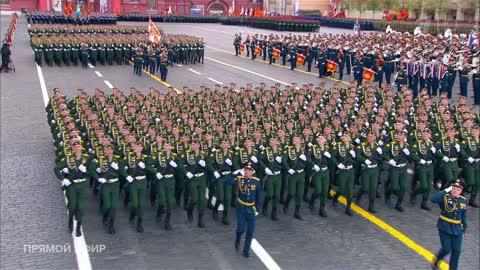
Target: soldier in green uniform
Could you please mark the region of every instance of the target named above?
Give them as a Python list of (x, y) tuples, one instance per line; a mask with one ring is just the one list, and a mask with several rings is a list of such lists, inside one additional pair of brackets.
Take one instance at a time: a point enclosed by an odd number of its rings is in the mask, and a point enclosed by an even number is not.
[(308, 162), (307, 153), (304, 147), (302, 147), (302, 143), (300, 135), (295, 135), (292, 141), (293, 145), (289, 146), (284, 150), (285, 162), (284, 164), (287, 170), (288, 174), (288, 195), (283, 208), (284, 213), (287, 213), (290, 201), (293, 197), (295, 200), (295, 211), (294, 216), (296, 219), (303, 220), (303, 218), (300, 213), (301, 202), (303, 197), (305, 181), (305, 168)]
[(155, 186), (158, 205), (156, 219), (157, 223), (160, 223), (164, 213), (166, 213), (164, 227), (167, 230), (171, 230), (171, 226), (170, 222), (172, 209), (174, 205), (175, 179), (174, 172), (179, 166), (183, 166), (182, 163), (177, 154), (172, 152), (173, 147), (170, 142), (166, 141), (162, 147), (163, 149), (151, 156), (153, 166), (157, 183)]
[(189, 222), (193, 222), (193, 211), (196, 206), (198, 210), (198, 227), (202, 228), (206, 227), (203, 221), (204, 210), (206, 206), (205, 189), (206, 191), (206, 174), (208, 171), (206, 159), (208, 157), (206, 153), (200, 150), (200, 142), (197, 140), (193, 140), (190, 146), (190, 150), (187, 150), (183, 156), (182, 154), (182, 159), (184, 159), (186, 181), (188, 182), (190, 193), (190, 198), (187, 210), (187, 215)]
[(221, 140), (220, 148), (215, 150), (210, 155), (209, 161), (210, 163), (210, 169), (214, 177), (215, 191), (214, 193), (216, 198), (215, 205), (213, 209), (213, 219), (218, 221), (218, 209), (221, 203), (223, 206), (223, 210), (222, 223), (229, 226), (230, 222), (228, 217), (232, 193), (232, 184), (233, 177), (232, 172), (234, 156), (234, 151), (230, 150), (230, 145), (227, 138), (224, 136)]
[(357, 160), (361, 167), (360, 175), (361, 183), (361, 188), (356, 195), (356, 199), (355, 203), (359, 204), (361, 198), (364, 193), (367, 193), (369, 198), (368, 211), (375, 213), (375, 200), (376, 196), (379, 177), (379, 168), (382, 164), (383, 151), (380, 145), (377, 143), (375, 134), (370, 130), (367, 134), (367, 141), (360, 144), (357, 148)]
[(385, 190), (385, 201), (388, 206), (392, 207), (390, 199), (392, 194), (397, 194), (398, 198), (395, 209), (401, 212), (405, 211), (404, 210), (402, 204), (407, 187), (408, 174), (407, 173), (407, 166), (410, 154), (409, 144), (405, 142), (406, 133), (403, 131), (399, 131), (396, 136), (396, 140), (386, 144), (383, 151), (384, 155), (384, 159), (387, 160), (390, 165), (390, 173)]
[(459, 170), (458, 159), (460, 155), (461, 148), (459, 139), (455, 138), (456, 134), (454, 128), (449, 128), (446, 132), (446, 136), (439, 140), (436, 146), (437, 151), (436, 155), (437, 159), (437, 165), (436, 169), (440, 172), (438, 174), (441, 179), (443, 188), (449, 181), (457, 178), (459, 174)]
[(312, 211), (314, 208), (316, 198), (320, 198), (320, 206), (319, 215), (323, 217), (327, 217), (327, 214), (325, 210), (325, 206), (327, 201), (329, 190), (329, 186), (330, 182), (329, 177), (330, 174), (328, 165), (329, 161), (332, 157), (330, 151), (336, 148), (331, 149), (324, 135), (320, 135), (316, 138), (317, 143), (313, 144), (311, 148), (308, 149), (308, 156), (309, 164), (312, 168), (313, 173), (312, 180), (314, 188), (314, 192), (310, 199), (309, 207)]
[(123, 165), (120, 156), (114, 155), (114, 147), (111, 145), (106, 145), (102, 155), (94, 160), (94, 166), (95, 168), (92, 172), (92, 177), (101, 184), (101, 198), (102, 204), (103, 224), (108, 226), (108, 232), (111, 234), (115, 234), (115, 229), (114, 225), (118, 203), (120, 188), (120, 183), (119, 179), (120, 175), (125, 174)]
[(421, 208), (430, 212), (431, 208), (427, 205), (427, 201), (430, 197), (431, 185), (433, 183), (434, 175), (434, 167), (433, 163), (437, 150), (434, 144), (430, 139), (431, 137), (431, 133), (429, 129), (422, 130), (422, 139), (419, 140), (413, 143), (412, 148), (412, 152), (410, 157), (416, 164), (415, 169), (415, 177), (414, 181), (419, 180), (419, 186), (414, 190), (412, 190), (411, 195), (410, 201), (414, 206), (417, 194), (422, 194), (422, 199)]
[(137, 221), (136, 230), (141, 233), (144, 231), (143, 226), (143, 219), (146, 196), (147, 183), (146, 176), (147, 172), (151, 169), (147, 155), (142, 154), (143, 149), (143, 145), (137, 142), (133, 142), (133, 152), (128, 152), (124, 158), (123, 162), (127, 167), (124, 177), (129, 184), (128, 185), (130, 201), (130, 213), (129, 222), (132, 224), (137, 216)]
[(265, 148), (260, 154), (260, 167), (264, 170), (266, 175), (264, 179), (266, 187), (266, 193), (262, 210), (262, 214), (265, 216), (267, 215), (269, 202), (272, 201), (272, 206), (271, 219), (277, 221), (278, 217), (277, 211), (280, 197), (281, 186), (282, 182), (282, 170), (284, 166), (285, 159), (283, 157), (283, 152), (281, 148), (279, 148), (279, 140), (275, 137), (271, 137), (269, 141), (270, 145)]
[(335, 153), (334, 152), (334, 157), (338, 165), (337, 166), (338, 169), (337, 174), (338, 184), (339, 188), (333, 199), (334, 206), (336, 206), (338, 199), (339, 195), (344, 195), (346, 197), (347, 203), (345, 211), (346, 215), (352, 216), (351, 205), (353, 195), (354, 177), (355, 172), (354, 167), (356, 155), (355, 148), (351, 142), (351, 136), (347, 133), (343, 133), (341, 137), (341, 141), (338, 142)]
[(472, 193), (469, 200), (469, 205), (474, 207), (478, 207), (478, 205), (475, 201), (477, 194), (478, 196), (480, 181), (480, 127), (476, 126), (471, 128), (471, 134), (462, 141), (461, 150), (461, 156), (465, 163), (463, 170), (463, 174), (465, 179), (466, 189)]
[(69, 231), (73, 233), (73, 219), (75, 218), (77, 225), (75, 231), (77, 237), (81, 236), (81, 227), (83, 220), (83, 211), (85, 204), (85, 198), (88, 186), (87, 181), (90, 176), (89, 165), (90, 156), (84, 152), (81, 143), (77, 141), (74, 141), (71, 147), (71, 151), (66, 150), (65, 157), (61, 159), (59, 163), (55, 167), (54, 171), (57, 177), (62, 180), (62, 185), (65, 190), (66, 188), (66, 196), (68, 200), (67, 206), (69, 215), (68, 224)]

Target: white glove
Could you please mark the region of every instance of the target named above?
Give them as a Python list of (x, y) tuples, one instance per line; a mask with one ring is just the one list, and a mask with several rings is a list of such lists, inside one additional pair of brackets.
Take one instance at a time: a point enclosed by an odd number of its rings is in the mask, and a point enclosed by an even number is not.
[(114, 170), (118, 170), (118, 168), (119, 168), (117, 163), (116, 162), (112, 162), (111, 165), (111, 166)]
[(305, 155), (303, 154), (302, 153), (299, 157), (301, 160), (306, 161), (307, 159)]
[(206, 165), (205, 161), (203, 159), (198, 162), (198, 163), (201, 167), (205, 167)]
[(354, 159), (356, 156), (356, 155), (354, 150), (350, 150), (349, 152)]
[(187, 172), (186, 177), (187, 175), (187, 178), (191, 179), (195, 176), (190, 172)]
[(376, 150), (378, 154), (382, 155), (383, 151), (379, 146)]
[(82, 163), (78, 168), (81, 172), (85, 173), (86, 172), (86, 168)]
[(319, 172), (320, 171), (320, 167), (318, 165), (314, 165), (313, 168), (315, 171), (315, 172)]
[(324, 156), (328, 157), (326, 158), (331, 158), (331, 155), (327, 150), (324, 154)]
[(460, 145), (459, 144), (455, 144), (455, 149), (458, 151), (456, 152), (460, 152)]
[(309, 148), (313, 146), (311, 142), (309, 142), (308, 145)]
[(67, 174), (69, 172), (68, 168), (64, 168), (63, 170), (62, 168), (62, 173)]
[(384, 122), (385, 126), (390, 127), (390, 125), (388, 121)]
[(159, 180), (160, 180), (164, 177), (161, 173), (157, 172), (156, 174), (156, 178)]
[(441, 159), (445, 162), (449, 162), (449, 158), (446, 156), (445, 156)]
[(469, 163), (474, 163), (475, 160), (471, 157), (470, 157), (467, 159)]
[(263, 151), (265, 148), (262, 144), (261, 146), (260, 144), (259, 149)]
[(99, 182), (103, 184), (107, 182), (108, 181), (104, 178), (99, 178), (98, 181)]
[(397, 166), (395, 165), (397, 164), (395, 160), (392, 159), (388, 161), (389, 164), (393, 166)]
[(265, 171), (266, 175), (273, 175), (273, 173), (269, 168), (265, 168)]
[(62, 185), (67, 187), (72, 184), (71, 183), (68, 179), (63, 179), (62, 181)]
[(288, 172), (291, 176), (292, 175), (296, 172), (292, 169), (289, 169)]
[(452, 186), (450, 186), (445, 189), (443, 190), (446, 191), (448, 193), (452, 190)]
[(240, 173), (243, 177), (245, 174), (245, 173), (244, 169), (242, 169), (241, 168)]
[(373, 163), (368, 159), (366, 159), (365, 162), (365, 164), (370, 165)]
[(138, 166), (142, 169), (146, 168), (145, 167), (145, 165), (141, 160), (138, 164)]
[(381, 146), (385, 145), (384, 144), (382, 140), (379, 140), (378, 144)]
[(127, 175), (126, 180), (130, 183), (134, 181), (133, 177), (129, 176), (128, 177)]
[(385, 129), (384, 131), (383, 129), (382, 134), (386, 136), (387, 135), (387, 131)]
[(341, 132), (339, 132), (338, 135), (340, 137), (344, 134)]
[(101, 169), (99, 168), (97, 168), (96, 171), (97, 173), (101, 173)]
[(281, 163), (282, 161), (282, 157), (280, 156), (278, 156), (274, 159), (278, 162), (276, 163)]
[(169, 163), (170, 166), (174, 168), (178, 167), (177, 166), (177, 163), (173, 160), (172, 159)]
[(341, 163), (337, 166), (339, 169), (346, 169), (345, 165)]
[(216, 179), (220, 178), (220, 174), (216, 171), (213, 173)]
[(436, 148), (432, 146), (430, 149), (434, 155), (436, 152)]
[(259, 162), (258, 161), (258, 159), (254, 156), (253, 156), (249, 159), (255, 163)]
[(360, 142), (360, 139), (356, 138), (355, 141), (355, 143), (360, 144), (361, 140)]
[(160, 118), (156, 117), (158, 118), (155, 118), (155, 121), (158, 122), (160, 121)]
[(230, 166), (232, 166), (232, 162), (231, 159), (227, 158), (225, 161), (226, 164)]
[(404, 148), (403, 151), (408, 157), (410, 154), (409, 150), (406, 148)]
[(234, 175), (239, 175), (237, 174), (241, 173), (242, 169), (240, 169), (233, 172)]
[(425, 163), (426, 165), (426, 162), (423, 158), (422, 160), (421, 158), (420, 163), (424, 165)]
[(258, 216), (259, 213), (257, 212), (255, 212), (255, 216)]
[(212, 153), (216, 152), (216, 150), (217, 149), (213, 148), (211, 150)]

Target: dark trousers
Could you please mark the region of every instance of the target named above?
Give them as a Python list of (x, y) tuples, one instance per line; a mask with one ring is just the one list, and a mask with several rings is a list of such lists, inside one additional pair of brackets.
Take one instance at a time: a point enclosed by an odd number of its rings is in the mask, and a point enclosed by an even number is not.
[(450, 253), (451, 253), (449, 265), (451, 270), (457, 270), (458, 268), (459, 259), (461, 251), (462, 239), (463, 238), (462, 234), (457, 235), (453, 235), (440, 231), (439, 230), (439, 234), (441, 243), (441, 248), (436, 255), (436, 263)]
[(245, 226), (247, 226), (246, 232), (246, 236), (244, 246), (244, 252), (249, 253), (252, 240), (255, 228), (255, 223), (256, 217), (254, 211), (246, 207), (237, 205), (237, 222), (236, 237), (236, 241), (240, 241), (242, 236), (245, 231)]

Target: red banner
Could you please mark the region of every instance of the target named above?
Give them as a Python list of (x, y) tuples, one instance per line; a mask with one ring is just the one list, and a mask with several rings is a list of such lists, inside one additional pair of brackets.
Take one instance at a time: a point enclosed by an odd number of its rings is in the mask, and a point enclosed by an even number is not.
[(366, 81), (371, 81), (374, 77), (375, 72), (373, 70), (366, 68), (364, 68), (363, 79)]
[(257, 46), (256, 46), (254, 50), (254, 54), (257, 55), (259, 55), (261, 51), (261, 48)]
[(333, 61), (329, 60), (328, 59), (327, 66), (327, 72), (335, 72), (337, 65), (337, 63)]
[(301, 54), (298, 54), (297, 52), (297, 64), (302, 65), (304, 64), (305, 60), (305, 55)]
[(273, 58), (275, 59), (279, 59), (280, 55), (280, 50), (278, 49), (273, 49)]

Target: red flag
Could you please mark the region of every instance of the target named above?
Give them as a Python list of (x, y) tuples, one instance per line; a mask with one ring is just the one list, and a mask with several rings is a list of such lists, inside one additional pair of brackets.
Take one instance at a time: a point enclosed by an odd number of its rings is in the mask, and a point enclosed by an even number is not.
[(301, 54), (299, 54), (297, 53), (297, 64), (302, 65), (304, 64), (306, 56), (305, 58), (305, 55)]
[(279, 59), (280, 55), (280, 50), (278, 49), (273, 49), (273, 58), (275, 59)]
[(337, 63), (333, 61), (329, 60), (328, 59), (327, 66), (327, 72), (335, 72), (337, 65)]
[(257, 46), (256, 46), (254, 50), (255, 55), (259, 55), (261, 51), (261, 48)]
[(159, 31), (153, 22), (151, 18), (149, 18), (149, 24), (148, 28), (149, 40), (153, 42), (157, 45), (159, 45), (160, 39), (160, 33)]
[(374, 78), (374, 74), (376, 74), (373, 70), (366, 68), (364, 68), (363, 79), (366, 81), (370, 81)]

